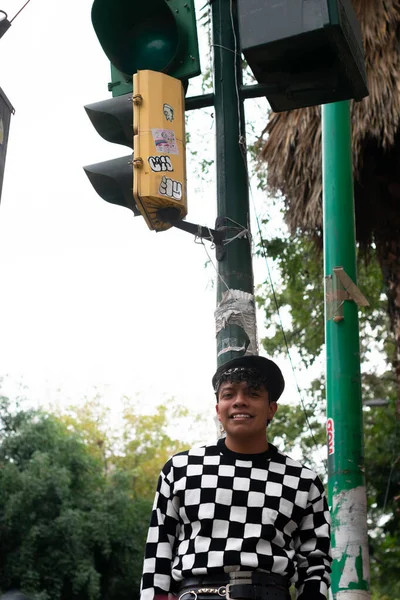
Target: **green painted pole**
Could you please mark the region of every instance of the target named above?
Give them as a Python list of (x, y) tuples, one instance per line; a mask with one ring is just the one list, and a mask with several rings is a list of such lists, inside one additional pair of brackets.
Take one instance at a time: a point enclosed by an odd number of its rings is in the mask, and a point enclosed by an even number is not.
[(349, 102), (345, 101), (322, 106), (324, 257), (325, 266), (326, 316), (325, 322), (328, 454), (328, 493), (332, 517), (332, 540), (333, 560), (331, 589), (334, 600), (365, 600), (369, 598), (369, 563), (367, 529), (367, 510), (364, 468), (362, 408), (358, 318), (358, 308), (355, 302), (346, 298), (346, 292), (334, 270), (341, 267), (356, 284), (356, 256), (350, 113)]
[[(213, 0), (212, 7), (214, 98), (216, 133), (217, 224), (215, 229), (224, 229), (227, 242), (249, 227), (249, 200), (246, 152), (244, 107), (240, 94), (242, 82), (242, 69), (239, 42), (237, 33), (236, 0)], [(254, 290), (250, 235), (235, 238), (224, 246), (224, 255), (218, 262), (216, 325), (217, 331), (217, 361), (219, 366), (232, 358), (243, 355), (248, 346), (248, 351), (256, 353)]]

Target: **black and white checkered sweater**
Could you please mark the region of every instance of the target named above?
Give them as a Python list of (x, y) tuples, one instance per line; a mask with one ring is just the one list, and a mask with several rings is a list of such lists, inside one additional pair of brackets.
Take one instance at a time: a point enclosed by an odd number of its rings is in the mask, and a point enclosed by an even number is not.
[(280, 574), (296, 583), (299, 600), (325, 600), (330, 578), (330, 518), (323, 485), (315, 473), (279, 451), (270, 443), (268, 451), (257, 455), (237, 454), (226, 448), (224, 440), (219, 440), (216, 445), (209, 445), (176, 454), (165, 464), (159, 479), (147, 540), (142, 581), (141, 600), (154, 600), (155, 596), (173, 592), (178, 582), (188, 577), (217, 574), (240, 570), (260, 570)]

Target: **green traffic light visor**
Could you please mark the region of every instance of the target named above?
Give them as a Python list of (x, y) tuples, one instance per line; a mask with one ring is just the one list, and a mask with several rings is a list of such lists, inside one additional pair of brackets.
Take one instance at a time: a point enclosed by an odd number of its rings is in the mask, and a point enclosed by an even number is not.
[(95, 0), (92, 7), (92, 20), (93, 26), (102, 47), (110, 62), (121, 72), (131, 76), (139, 70), (148, 69), (156, 71), (167, 72), (174, 68), (176, 62), (179, 58), (179, 51), (180, 37), (176, 21), (172, 11), (165, 0)]

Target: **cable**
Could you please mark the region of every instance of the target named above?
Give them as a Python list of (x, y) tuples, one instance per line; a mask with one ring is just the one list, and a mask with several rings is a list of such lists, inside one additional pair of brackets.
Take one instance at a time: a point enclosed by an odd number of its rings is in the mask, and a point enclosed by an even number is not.
[[(391, 462), (391, 466), (388, 478), (385, 494), (383, 506), (383, 512), (385, 512), (387, 506), (392, 476), (396, 463), (400, 460), (400, 456), (396, 456), (396, 450), (397, 444), (396, 444), (393, 449), (393, 457)], [(395, 435), (395, 439), (398, 436), (396, 435)], [(397, 433), (397, 431), (396, 430), (395, 434)], [(396, 429), (397, 430), (397, 426)]]
[(210, 45), (213, 47), (223, 48), (222, 49), (226, 50), (235, 54), (237, 54), (236, 50), (232, 50), (232, 49), (222, 45), (213, 43)]
[(264, 257), (267, 269), (268, 277), (274, 300), (276, 312), (278, 317), (278, 323), (283, 336), (287, 356), (291, 367), (296, 388), (305, 417), (306, 422), (317, 452), (323, 465), (327, 474), (327, 467), (318, 449), (318, 444), (314, 435), (307, 413), (301, 390), (297, 379), (288, 343), (286, 333), (284, 329), (277, 299), (268, 262), (267, 252), (263, 241), (259, 219), (255, 206), (253, 195), (250, 186), (250, 191), (259, 235), (261, 244), (263, 257)]
[(30, 1), (31, 0), (27, 0), (25, 4), (22, 7), (14, 16), (10, 21), (11, 24), (15, 19), (22, 11), (27, 5)]
[(231, 290), (228, 285), (219, 272), (213, 261), (210, 256), (202, 238), (201, 238), (200, 242), (196, 242), (202, 244), (204, 248), (209, 261), (217, 274), (217, 276), (225, 286), (226, 287), (229, 294), (231, 294)]

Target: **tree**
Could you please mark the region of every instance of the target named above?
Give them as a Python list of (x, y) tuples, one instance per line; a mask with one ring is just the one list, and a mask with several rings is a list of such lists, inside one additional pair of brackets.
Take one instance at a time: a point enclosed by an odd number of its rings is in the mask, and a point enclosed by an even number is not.
[[(395, 417), (395, 407), (397, 395), (397, 381), (389, 366), (381, 375), (372, 368), (362, 376), (363, 400), (385, 399), (389, 403), (386, 408), (365, 408), (365, 469), (366, 473), (372, 574), (372, 589), (380, 600), (386, 594), (392, 599), (400, 599), (400, 591), (398, 577), (393, 565), (400, 561), (400, 460), (399, 456), (400, 438), (400, 423)], [(269, 281), (259, 289), (258, 303), (264, 310), (269, 329), (263, 344), (269, 354), (284, 352), (288, 349), (295, 350), (306, 368), (310, 367), (321, 354), (323, 342), (324, 316), (323, 310), (322, 257), (316, 253), (313, 242), (308, 237), (284, 237), (264, 241), (260, 251), (268, 253), (280, 275), (280, 282), (273, 291)], [(298, 446), (302, 454), (303, 461), (317, 467), (323, 477), (323, 462), (317, 458), (325, 453), (326, 438), (324, 429), (325, 397), (324, 377), (317, 378), (306, 391), (307, 401), (305, 406), (282, 406), (278, 412), (271, 427), (271, 433), (284, 439), (285, 447)], [(381, 355), (383, 364), (390, 365), (390, 358), (396, 348), (393, 336), (387, 335), (388, 319), (383, 293), (382, 273), (372, 251), (369, 262), (359, 261), (359, 286), (371, 301), (371, 307), (360, 315), (361, 357), (365, 360)], [(286, 317), (283, 335), (276, 304)]]
[(187, 410), (175, 404), (173, 399), (155, 407), (149, 415), (143, 412), (140, 400), (125, 398), (123, 412), (121, 418), (113, 421), (110, 410), (104, 404), (99, 395), (81, 405), (71, 407), (57, 414), (69, 430), (75, 432), (85, 444), (91, 454), (103, 462), (106, 472), (122, 471), (129, 478), (131, 491), (134, 497), (151, 500), (154, 496), (158, 478), (162, 467), (171, 455), (187, 448), (191, 444), (175, 438), (173, 433), (178, 430), (188, 435), (194, 423), (199, 423), (200, 417), (191, 415), (189, 419)]
[(138, 593), (144, 543), (152, 503), (139, 499), (133, 500), (129, 481), (127, 475), (117, 470), (106, 478), (104, 473), (103, 464), (97, 457), (93, 457), (79, 437), (53, 416), (39, 411), (12, 411), (10, 401), (2, 396), (0, 407), (0, 488), (2, 492), (0, 496), (0, 589), (4, 591), (14, 588), (24, 589), (40, 600), (94, 600), (114, 597), (129, 598)]

